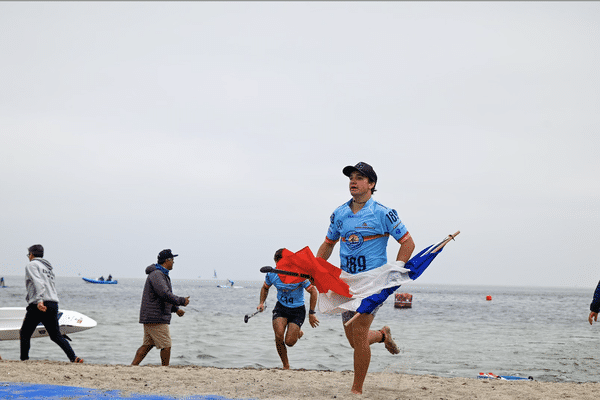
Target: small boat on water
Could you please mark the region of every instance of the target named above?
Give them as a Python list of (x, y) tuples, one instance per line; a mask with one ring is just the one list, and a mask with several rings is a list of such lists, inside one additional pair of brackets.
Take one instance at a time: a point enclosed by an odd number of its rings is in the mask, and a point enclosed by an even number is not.
[(100, 280), (82, 277), (82, 278), (85, 282), (97, 284), (116, 284), (119, 282), (116, 280)]
[(397, 308), (412, 308), (412, 295), (408, 293), (397, 293), (396, 295), (395, 293), (395, 298), (394, 307)]

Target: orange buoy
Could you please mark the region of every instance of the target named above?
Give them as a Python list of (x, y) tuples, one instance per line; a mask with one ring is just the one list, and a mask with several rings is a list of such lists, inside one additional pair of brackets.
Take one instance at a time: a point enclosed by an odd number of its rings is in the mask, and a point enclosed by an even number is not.
[(491, 295), (487, 295), (486, 298), (487, 301), (491, 301), (492, 300), (492, 296)]

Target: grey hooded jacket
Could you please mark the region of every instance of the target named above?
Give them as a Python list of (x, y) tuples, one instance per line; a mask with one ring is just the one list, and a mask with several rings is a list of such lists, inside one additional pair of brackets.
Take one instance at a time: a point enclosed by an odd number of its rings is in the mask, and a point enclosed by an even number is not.
[(186, 299), (183, 297), (175, 296), (172, 292), (172, 285), (169, 277), (157, 268), (155, 263), (146, 268), (147, 277), (142, 297), (139, 322), (143, 324), (155, 323), (164, 324), (170, 324), (171, 318), (171, 313), (175, 312), (179, 309), (177, 305), (184, 305)]
[(27, 293), (26, 300), (28, 305), (34, 303), (38, 303), (41, 301), (51, 301), (58, 302), (58, 296), (55, 287), (55, 277), (52, 266), (47, 260), (40, 258), (35, 258), (27, 264), (25, 268), (25, 282)]

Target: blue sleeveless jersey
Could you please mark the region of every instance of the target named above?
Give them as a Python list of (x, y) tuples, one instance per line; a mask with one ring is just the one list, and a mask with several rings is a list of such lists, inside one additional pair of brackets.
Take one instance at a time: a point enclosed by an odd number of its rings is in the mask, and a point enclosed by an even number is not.
[(283, 305), (290, 308), (296, 308), (304, 305), (304, 289), (308, 288), (312, 283), (308, 280), (298, 283), (290, 284), (286, 284), (282, 282), (277, 273), (269, 272), (265, 278), (265, 283), (269, 286), (274, 285), (277, 290), (277, 300)]
[(341, 268), (348, 273), (354, 274), (377, 268), (387, 263), (387, 242), (390, 235), (399, 241), (409, 233), (398, 216), (397, 211), (386, 207), (370, 198), (358, 213), (354, 214), (350, 207), (352, 200), (337, 208), (331, 216), (330, 223), (326, 238), (331, 244), (340, 240), (340, 258)]

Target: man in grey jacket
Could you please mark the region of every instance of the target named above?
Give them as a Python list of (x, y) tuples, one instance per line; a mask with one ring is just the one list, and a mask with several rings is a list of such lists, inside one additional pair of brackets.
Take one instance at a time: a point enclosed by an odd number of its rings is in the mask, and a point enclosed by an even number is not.
[(139, 322), (144, 325), (144, 337), (142, 346), (136, 352), (132, 365), (139, 365), (154, 345), (161, 350), (160, 355), (163, 366), (169, 366), (172, 345), (169, 328), (172, 312), (176, 313), (180, 317), (184, 315), (185, 311), (176, 307), (180, 305), (185, 306), (189, 305), (189, 297), (180, 297), (173, 294), (169, 273), (173, 268), (175, 256), (170, 249), (165, 249), (159, 253), (156, 264), (151, 265), (146, 268), (147, 277), (142, 297)]
[(24, 361), (29, 359), (30, 341), (32, 335), (40, 322), (44, 325), (52, 341), (58, 344), (65, 353), (71, 362), (83, 363), (83, 359), (77, 357), (67, 340), (60, 334), (58, 322), (58, 298), (54, 281), (55, 277), (52, 266), (47, 260), (43, 259), (44, 249), (42, 245), (36, 244), (28, 248), (28, 257), (30, 261), (25, 268), (25, 280), (27, 292), (26, 300), (28, 304), (25, 317), (20, 330), (20, 359)]

